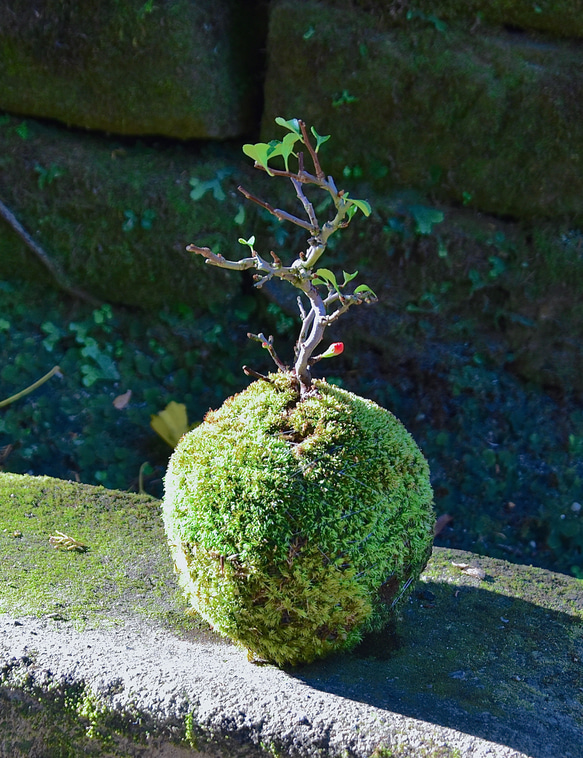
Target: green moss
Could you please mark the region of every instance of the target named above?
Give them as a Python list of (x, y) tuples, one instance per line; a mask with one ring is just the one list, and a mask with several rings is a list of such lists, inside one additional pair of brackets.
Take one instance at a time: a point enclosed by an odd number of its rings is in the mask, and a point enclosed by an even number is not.
[(316, 383), (318, 396), (299, 402), (289, 375), (274, 375), (271, 383), (258, 381), (205, 418), (205, 422), (184, 437), (172, 456), (165, 482), (164, 521), (182, 586), (193, 607), (219, 632), (246, 646), (253, 655), (281, 664), (296, 664), (356, 645), (364, 631), (382, 628), (425, 564), (431, 547), (433, 517), (427, 464), (409, 434), (394, 416), (375, 404), (320, 381)]
[(583, 138), (580, 103), (583, 81), (579, 73), (580, 52), (576, 44), (547, 45), (497, 29), (487, 29), (476, 35), (454, 26), (444, 32), (420, 20), (400, 29), (389, 22), (371, 24), (369, 14), (314, 2), (295, 3), (285, 0), (274, 5), (270, 18), (268, 45), (270, 60), (265, 86), (264, 135), (272, 135), (274, 117), (280, 114), (298, 114), (325, 133), (334, 135), (334, 154), (327, 165), (336, 177), (346, 167), (359, 167), (365, 177), (376, 177), (381, 187), (415, 187), (445, 201), (468, 202), (480, 210), (521, 217), (572, 215), (581, 219), (580, 197), (583, 190), (583, 154), (577, 149)]
[[(73, 621), (77, 626), (122, 623), (133, 614), (154, 619), (181, 629), (186, 625), (178, 590), (172, 575), (171, 563), (159, 546), (165, 539), (159, 513), (159, 501), (149, 497), (125, 493), (43, 477), (33, 477), (0, 473), (0, 612), (36, 616), (48, 615)], [(48, 540), (60, 532), (88, 546), (87, 552), (57, 549)]]

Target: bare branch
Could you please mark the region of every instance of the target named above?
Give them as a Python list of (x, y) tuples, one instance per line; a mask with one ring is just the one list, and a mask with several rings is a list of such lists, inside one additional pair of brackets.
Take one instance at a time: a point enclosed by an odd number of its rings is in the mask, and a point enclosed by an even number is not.
[(6, 205), (0, 201), (0, 216), (4, 219), (51, 274), (60, 288), (72, 295), (86, 301), (95, 306), (100, 306), (104, 303), (81, 289), (70, 285), (65, 276), (58, 266), (32, 237), (22, 225)]
[(261, 374), (247, 366), (243, 364), (242, 369), (245, 374), (254, 378), (263, 380), (269, 383), (273, 382), (267, 377)]
[(306, 318), (306, 313), (301, 300), (301, 296), (298, 296), (297, 299), (298, 309), (299, 309), (302, 320)]
[(266, 338), (264, 334), (260, 333), (256, 335), (248, 332), (247, 337), (254, 341), (260, 342), (263, 348), (267, 349), (274, 362), (275, 362), (278, 368), (283, 371), (287, 371), (288, 367), (281, 361), (277, 355), (273, 346), (273, 336)]
[(308, 135), (306, 126), (304, 121), (299, 120), (300, 129), (301, 129), (304, 142), (310, 153), (316, 172), (317, 177), (320, 181), (325, 180), (325, 175), (321, 167), (318, 159), (317, 154), (312, 145), (310, 139)]
[(316, 225), (315, 227), (311, 224), (285, 211), (275, 208), (268, 203), (253, 195), (239, 185), (238, 189), (246, 198), (254, 202), (264, 208), (273, 215), (280, 221), (288, 221), (308, 230), (313, 234), (319, 230), (316, 219)]
[(298, 197), (302, 203), (310, 221), (313, 234), (319, 234), (320, 230), (319, 223), (312, 204), (305, 195), (301, 184), (296, 178), (290, 178)]
[(201, 247), (191, 244), (186, 247), (187, 251), (201, 255), (206, 259), (206, 263), (215, 266), (232, 270), (245, 270), (251, 268), (257, 268), (257, 257), (246, 258), (239, 261), (232, 261), (225, 259), (222, 255), (213, 253), (208, 247)]

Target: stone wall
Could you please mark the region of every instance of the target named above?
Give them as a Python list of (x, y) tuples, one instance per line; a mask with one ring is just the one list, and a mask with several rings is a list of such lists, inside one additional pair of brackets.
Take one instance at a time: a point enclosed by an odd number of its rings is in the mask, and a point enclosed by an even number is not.
[(172, 0), (163, 3), (140, 0), (101, 0), (79, 3), (72, 0), (43, 0), (33, 6), (25, 0), (1, 0), (0, 13), (0, 108), (21, 114), (56, 119), (68, 125), (127, 135), (156, 134), (182, 139), (229, 139), (251, 130), (258, 116), (259, 93), (258, 66), (264, 20), (260, 2), (240, 3), (233, 0)]

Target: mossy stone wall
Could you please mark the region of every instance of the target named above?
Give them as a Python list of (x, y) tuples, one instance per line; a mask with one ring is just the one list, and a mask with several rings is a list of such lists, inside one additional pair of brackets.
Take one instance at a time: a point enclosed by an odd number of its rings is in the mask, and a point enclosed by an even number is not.
[[(153, 145), (77, 132), (29, 120), (6, 116), (0, 120), (0, 198), (70, 283), (105, 301), (150, 309), (165, 304), (184, 304), (201, 311), (217, 303), (226, 304), (242, 286), (238, 275), (201, 266), (185, 248), (188, 243), (201, 240), (224, 249), (236, 242), (238, 227), (234, 220), (241, 202), (234, 187), (244, 169), (238, 149), (214, 150), (164, 144)], [(7, 223), (0, 221), (0, 276), (35, 279), (55, 285), (55, 279)], [(209, 183), (209, 189), (196, 201), (191, 200), (192, 183)]]
[(80, 3), (75, 0), (46, 0), (33, 6), (25, 0), (1, 0), (0, 13), (0, 108), (33, 116), (55, 118), (69, 125), (123, 134), (161, 134), (182, 139), (228, 139), (249, 131), (257, 119), (258, 95), (259, 40), (263, 23), (258, 3), (243, 4), (229, 0), (172, 0), (163, 3), (140, 0), (110, 0)]
[(308, 122), (318, 124), (318, 131), (335, 135), (333, 172), (356, 166), (381, 188), (414, 187), (447, 202), (462, 203), (483, 211), (521, 218), (569, 216), (580, 221), (583, 186), (583, 72), (579, 43), (538, 38), (487, 26), (473, 32), (456, 24), (442, 26), (423, 16), (395, 25), (389, 12), (382, 19), (358, 9), (340, 8), (325, 2), (280, 0), (271, 10), (268, 43), (268, 62), (262, 132), (266, 139), (272, 134), (274, 117), (300, 115)]
[(413, 18), (425, 19), (430, 23), (439, 25), (448, 22), (464, 23), (477, 30), (483, 22), (499, 26), (510, 26), (520, 29), (543, 32), (561, 37), (570, 38), (583, 36), (583, 2), (579, 0), (539, 0), (535, 3), (531, 0), (328, 0), (329, 4), (343, 9), (354, 8), (385, 18), (390, 18), (392, 23), (404, 23)]

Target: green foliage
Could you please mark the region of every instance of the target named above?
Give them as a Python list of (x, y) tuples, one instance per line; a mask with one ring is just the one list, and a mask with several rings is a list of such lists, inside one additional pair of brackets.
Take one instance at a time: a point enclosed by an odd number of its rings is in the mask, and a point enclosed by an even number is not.
[(197, 177), (191, 177), (189, 183), (192, 188), (190, 194), (190, 198), (195, 201), (200, 200), (207, 192), (211, 192), (215, 200), (222, 203), (226, 198), (226, 194), (221, 182), (233, 173), (231, 168), (226, 167), (217, 171), (214, 178), (207, 180), (202, 180)]
[[(243, 387), (246, 378), (240, 372), (241, 363), (251, 361), (251, 348), (246, 337), (248, 317), (256, 305), (243, 299), (239, 315), (232, 315), (237, 330), (227, 339), (221, 320), (226, 317), (225, 311), (198, 315), (184, 305), (175, 311), (163, 309), (144, 321), (144, 314), (107, 306), (97, 309), (77, 303), (72, 311), (71, 301), (55, 293), (21, 283), (17, 286), (2, 282), (0, 286), (0, 313), (11, 313), (10, 321), (0, 333), (0, 383), (3, 400), (32, 384), (58, 364), (62, 371), (26, 397), (0, 410), (0, 468), (17, 473), (46, 474), (124, 490), (137, 489), (140, 466), (148, 459), (152, 465), (143, 481), (147, 491), (161, 496), (161, 476), (170, 452), (150, 428), (150, 418), (175, 399), (184, 402), (192, 419), (201, 418), (209, 407), (216, 407), (225, 396)], [(130, 390), (132, 395), (118, 408), (114, 402)], [(215, 359), (206, 360), (211, 348)]]
[(165, 482), (164, 521), (182, 587), (193, 606), (216, 630), (247, 647), (252, 655), (284, 665), (309, 661), (333, 651), (353, 647), (360, 639), (363, 631), (381, 628), (404, 597), (424, 566), (431, 550), (433, 522), (432, 496), (427, 465), (415, 443), (396, 417), (373, 403), (320, 381), (316, 383), (317, 395), (301, 401), (289, 374), (278, 374), (254, 384), (207, 415), (204, 422), (181, 440), (171, 459)]
[(123, 231), (127, 232), (131, 231), (139, 226), (143, 229), (148, 230), (152, 228), (152, 224), (157, 215), (155, 211), (151, 209), (146, 209), (139, 214), (137, 214), (133, 211), (128, 209), (124, 211), (123, 216), (124, 214), (125, 220), (122, 226)]
[(51, 185), (55, 179), (63, 175), (63, 170), (56, 164), (52, 162), (49, 167), (45, 168), (39, 164), (35, 164), (35, 170), (39, 175), (38, 182), (38, 186), (41, 190), (47, 185)]

